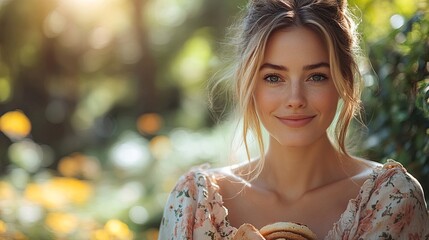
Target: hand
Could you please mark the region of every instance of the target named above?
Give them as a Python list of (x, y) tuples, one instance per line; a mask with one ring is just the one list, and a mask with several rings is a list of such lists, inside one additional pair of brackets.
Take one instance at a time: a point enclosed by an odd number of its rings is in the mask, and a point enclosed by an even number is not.
[(253, 225), (246, 223), (239, 227), (237, 232), (233, 238), (232, 240), (266, 240)]

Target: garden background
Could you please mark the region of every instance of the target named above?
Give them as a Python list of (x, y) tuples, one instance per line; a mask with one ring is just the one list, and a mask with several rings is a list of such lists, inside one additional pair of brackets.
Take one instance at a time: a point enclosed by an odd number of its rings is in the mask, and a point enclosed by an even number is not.
[[(156, 239), (165, 200), (178, 177), (192, 166), (207, 162), (215, 166), (225, 164), (232, 156), (231, 141), (234, 124), (227, 120), (217, 123), (208, 108), (207, 93), (207, 81), (221, 69), (225, 59), (226, 31), (246, 2), (241, 0), (0, 0), (0, 239)], [(364, 53), (369, 57), (369, 61), (361, 60), (361, 65), (366, 87), (364, 97), (366, 129), (356, 125), (364, 134), (358, 152), (371, 159), (382, 162), (389, 158), (399, 161), (421, 182), (428, 198), (429, 188), (429, 3), (425, 0), (350, 0), (349, 5), (354, 8), (355, 15), (362, 18), (359, 28), (362, 35)], [(221, 99), (216, 103), (220, 106), (226, 101)]]

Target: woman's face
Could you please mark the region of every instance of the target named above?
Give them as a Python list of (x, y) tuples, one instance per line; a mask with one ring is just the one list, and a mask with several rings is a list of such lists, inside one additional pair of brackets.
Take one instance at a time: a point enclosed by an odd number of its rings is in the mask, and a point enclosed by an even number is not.
[(326, 136), (326, 130), (332, 122), (336, 112), (338, 100), (338, 94), (331, 76), (328, 51), (320, 37), (312, 30), (302, 27), (292, 27), (274, 32), (268, 40), (263, 62), (256, 77), (256, 83), (254, 93), (254, 98), (257, 114), (262, 123), (269, 133), (271, 140), (275, 139), (281, 144), (287, 146), (307, 146)]

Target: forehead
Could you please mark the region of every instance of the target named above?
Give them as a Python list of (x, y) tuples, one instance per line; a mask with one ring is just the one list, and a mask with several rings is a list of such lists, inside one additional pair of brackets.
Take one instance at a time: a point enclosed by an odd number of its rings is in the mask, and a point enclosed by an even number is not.
[(328, 50), (320, 34), (314, 30), (307, 27), (288, 27), (290, 28), (281, 29), (276, 31), (271, 34), (267, 42), (264, 55), (264, 60), (267, 61), (283, 62), (288, 61), (294, 62), (301, 61), (299, 62), (305, 61), (306, 65), (309, 62), (328, 62), (329, 58)]

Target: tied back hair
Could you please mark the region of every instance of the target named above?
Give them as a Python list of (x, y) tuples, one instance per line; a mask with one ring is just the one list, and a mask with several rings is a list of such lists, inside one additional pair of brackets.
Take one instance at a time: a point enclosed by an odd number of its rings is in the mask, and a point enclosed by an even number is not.
[(230, 30), (236, 35), (232, 39), (234, 49), (233, 56), (229, 69), (220, 81), (226, 81), (228, 86), (232, 88), (232, 99), (235, 104), (236, 112), (242, 119), (242, 140), (246, 150), (248, 160), (251, 159), (247, 137), (251, 132), (255, 136), (260, 154), (260, 160), (255, 168), (249, 169), (248, 174), (254, 173), (252, 179), (256, 177), (262, 169), (264, 161), (265, 149), (262, 133), (261, 124), (256, 112), (253, 94), (259, 70), (263, 60), (267, 42), (272, 33), (278, 30), (293, 27), (306, 27), (316, 32), (322, 39), (328, 52), (331, 73), (335, 86), (340, 98), (337, 121), (334, 121), (333, 132), (330, 137), (340, 153), (350, 156), (346, 143), (348, 129), (353, 118), (359, 119), (360, 114), (362, 83), (356, 58), (359, 52), (357, 40), (356, 26), (349, 11), (346, 0), (251, 0), (248, 4), (243, 16), (236, 26)]

